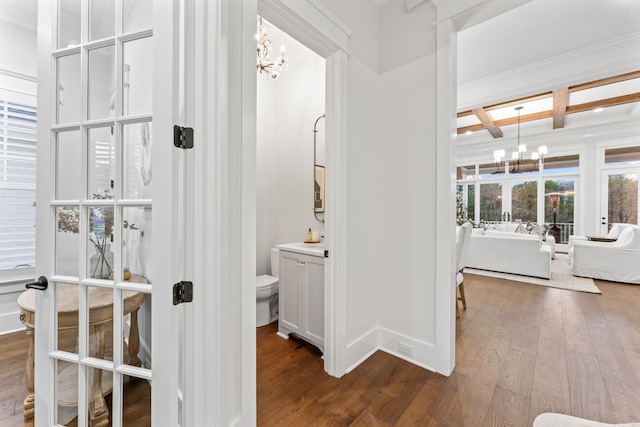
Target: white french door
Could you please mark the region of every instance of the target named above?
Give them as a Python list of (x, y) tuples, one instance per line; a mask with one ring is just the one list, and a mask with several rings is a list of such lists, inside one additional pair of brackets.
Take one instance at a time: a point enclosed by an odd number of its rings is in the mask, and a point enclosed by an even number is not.
[(607, 169), (602, 171), (601, 176), (601, 204), (600, 202), (601, 210), (599, 219), (600, 235), (605, 236), (608, 232), (612, 223), (625, 223), (638, 224), (638, 211), (640, 204), (640, 189), (638, 185), (638, 181), (640, 174), (636, 168), (620, 169)]
[[(184, 269), (178, 251), (185, 246), (183, 228), (175, 226), (186, 207), (181, 194), (183, 151), (173, 147), (173, 125), (179, 117), (178, 59), (180, 18), (175, 3), (157, 0), (50, 0), (39, 2), (38, 95), (37, 271), (42, 278), (34, 285), (35, 309), (35, 425), (124, 426), (181, 425), (179, 376), (178, 334), (182, 326), (184, 306), (173, 306), (172, 285), (183, 279)], [(134, 414), (128, 406), (136, 405)]]

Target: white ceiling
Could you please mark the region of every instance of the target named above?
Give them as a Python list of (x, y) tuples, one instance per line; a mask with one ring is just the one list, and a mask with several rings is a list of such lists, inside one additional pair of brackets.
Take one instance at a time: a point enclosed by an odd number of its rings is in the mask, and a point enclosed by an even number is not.
[(560, 56), (569, 55), (589, 47), (634, 34), (640, 33), (640, 0), (535, 0), (483, 23), (462, 31), (458, 35), (459, 60), (458, 65), (458, 83), (462, 84)]

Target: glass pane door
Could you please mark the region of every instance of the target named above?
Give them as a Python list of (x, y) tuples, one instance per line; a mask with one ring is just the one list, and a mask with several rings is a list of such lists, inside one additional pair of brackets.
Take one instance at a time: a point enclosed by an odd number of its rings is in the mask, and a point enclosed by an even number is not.
[[(546, 179), (544, 182), (544, 191), (545, 195), (544, 206), (544, 223), (548, 225), (556, 225), (560, 231), (560, 240), (556, 243), (567, 244), (570, 236), (574, 234), (574, 217), (575, 195), (575, 178), (557, 178), (555, 179)], [(562, 194), (558, 198), (556, 206), (554, 208), (550, 193)]]
[[(166, 206), (167, 192), (158, 195), (151, 162), (154, 131), (152, 108), (154, 96), (170, 96), (151, 92), (158, 72), (153, 67), (153, 1), (117, 0), (59, 0), (39, 3), (39, 61), (49, 63), (50, 74), (40, 75), (39, 108), (50, 111), (43, 114), (39, 129), (38, 202), (38, 264), (48, 277), (48, 290), (35, 292), (36, 330), (36, 416), (42, 417), (37, 425), (122, 426), (150, 426), (153, 370), (153, 354), (170, 354), (167, 349), (172, 339), (152, 341), (153, 327), (160, 316), (169, 317), (169, 308), (153, 303), (155, 293), (169, 291), (159, 280), (168, 275), (153, 248), (160, 240), (153, 233), (154, 206), (161, 198)], [(178, 396), (176, 390), (161, 390), (168, 396)], [(165, 420), (175, 426), (178, 420)], [(173, 360), (161, 357), (168, 364)]]
[(511, 183), (511, 201), (510, 220), (513, 222), (521, 222), (525, 223), (530, 222), (534, 223), (537, 222), (537, 181), (520, 181)]
[(639, 193), (638, 180), (640, 173), (622, 170), (608, 170), (603, 172), (602, 183), (603, 195), (602, 193), (601, 228), (602, 235), (606, 235), (613, 223), (625, 223), (638, 224), (638, 215)]
[(501, 183), (480, 183), (480, 220), (486, 222), (498, 222), (502, 221), (503, 208), (502, 189), (503, 188)]

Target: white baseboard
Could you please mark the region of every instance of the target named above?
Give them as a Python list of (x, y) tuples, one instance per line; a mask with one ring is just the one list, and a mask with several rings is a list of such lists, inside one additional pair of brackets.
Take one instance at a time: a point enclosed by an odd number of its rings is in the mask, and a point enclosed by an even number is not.
[(16, 312), (11, 312), (0, 314), (0, 335), (2, 335), (26, 329), (24, 325), (19, 318), (20, 314), (19, 310), (14, 311)]
[[(434, 345), (432, 344), (414, 339), (384, 328), (379, 328), (379, 347), (381, 350), (426, 369), (434, 372), (438, 371), (434, 367), (437, 363), (437, 356)], [(411, 355), (400, 350), (401, 346), (410, 351)]]
[[(347, 357), (344, 364), (347, 366), (346, 373), (350, 372), (362, 363), (378, 350), (380, 350), (428, 370), (435, 372), (436, 356), (434, 345), (414, 339), (381, 327), (377, 327), (364, 334), (351, 342), (347, 347)], [(400, 351), (401, 346), (405, 352)]]
[(353, 340), (347, 345), (346, 357), (342, 366), (346, 366), (345, 373), (349, 373), (376, 352), (379, 348), (378, 328), (373, 328), (368, 332)]

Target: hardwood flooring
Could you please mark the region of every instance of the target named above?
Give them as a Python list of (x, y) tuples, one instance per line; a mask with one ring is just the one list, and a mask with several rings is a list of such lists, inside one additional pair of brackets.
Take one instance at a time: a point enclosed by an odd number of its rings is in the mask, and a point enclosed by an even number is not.
[[(34, 427), (34, 418), (28, 419), (23, 418), (23, 402), (28, 393), (25, 383), (26, 363), (28, 351), (28, 339), (24, 331), (22, 331), (0, 336), (0, 427)], [(151, 426), (151, 389), (148, 382), (137, 379), (126, 381), (124, 386), (123, 425), (139, 427)], [(77, 408), (61, 408), (60, 418), (70, 420), (65, 426), (72, 427), (77, 426)], [(60, 335), (61, 347), (72, 351), (77, 338), (72, 334)], [(104, 397), (111, 416), (111, 394)], [(107, 332), (106, 349), (111, 348), (110, 328)], [(110, 351), (106, 351), (106, 356), (110, 356)], [(111, 417), (108, 424), (111, 425)]]
[(339, 379), (326, 375), (317, 349), (301, 341), (283, 339), (275, 335), (276, 323), (258, 329), (258, 426), (391, 426), (531, 426), (535, 417), (542, 412), (558, 412), (610, 423), (640, 422), (640, 286), (595, 281), (603, 295), (575, 292), (466, 274), (465, 288), (468, 307), (457, 321), (456, 368), (449, 378), (417, 367), (383, 352), (377, 352), (354, 371)]
[[(610, 423), (640, 422), (640, 287), (597, 281), (603, 295), (568, 291), (466, 274), (465, 285), (468, 307), (457, 321), (456, 368), (449, 378), (418, 367), (383, 352), (377, 352), (354, 371), (339, 379), (328, 376), (323, 370), (323, 361), (315, 347), (294, 339), (286, 340), (276, 336), (276, 323), (257, 329), (258, 421), (259, 426), (493, 426), (531, 426), (534, 418), (541, 412), (559, 412)], [(24, 384), (24, 367), (28, 342), (22, 332), (0, 336), (0, 427), (33, 426), (33, 422), (22, 418), (22, 402), (27, 393)], [(146, 381), (134, 381), (125, 394), (125, 413), (131, 413), (132, 425), (149, 425), (138, 414), (149, 413), (149, 391)]]

